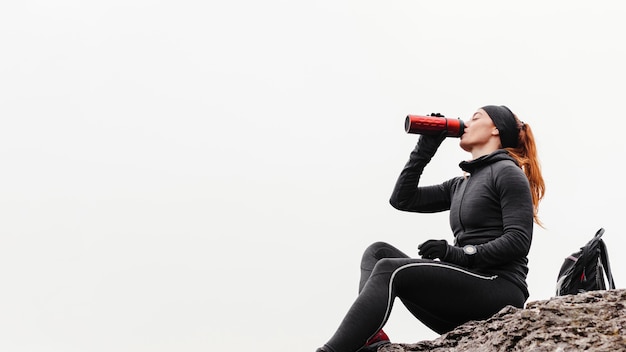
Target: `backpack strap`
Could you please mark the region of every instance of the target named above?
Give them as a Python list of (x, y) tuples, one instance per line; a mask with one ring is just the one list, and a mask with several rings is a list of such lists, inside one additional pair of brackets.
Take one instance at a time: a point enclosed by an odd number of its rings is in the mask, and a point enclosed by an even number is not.
[(608, 257), (608, 253), (604, 241), (600, 240), (599, 242), (599, 246), (600, 256), (601, 262), (604, 268), (605, 274), (606, 274), (610, 289), (615, 289), (615, 286), (612, 274)]
[(591, 244), (594, 241), (600, 240), (605, 231), (605, 229), (604, 228), (600, 228), (595, 234), (593, 238), (590, 242)]

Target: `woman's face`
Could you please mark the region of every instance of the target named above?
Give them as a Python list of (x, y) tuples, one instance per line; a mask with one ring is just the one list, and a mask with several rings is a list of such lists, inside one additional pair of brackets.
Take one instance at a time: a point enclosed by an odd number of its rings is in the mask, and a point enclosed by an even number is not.
[(486, 146), (488, 142), (493, 142), (493, 138), (498, 138), (499, 142), (499, 134), (495, 125), (490, 117), (483, 109), (480, 109), (475, 112), (470, 120), (465, 122), (465, 127), (464, 134), (461, 136), (460, 147), (466, 151), (471, 152), (474, 148)]

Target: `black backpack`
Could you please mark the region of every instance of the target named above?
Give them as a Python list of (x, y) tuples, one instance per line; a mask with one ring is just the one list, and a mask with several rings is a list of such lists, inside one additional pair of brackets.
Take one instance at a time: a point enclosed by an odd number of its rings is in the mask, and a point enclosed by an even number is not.
[(591, 240), (577, 252), (572, 254), (566, 258), (560, 269), (557, 281), (556, 292), (557, 296), (576, 294), (588, 291), (599, 290), (606, 290), (605, 273), (609, 289), (616, 289), (610, 267), (606, 246), (601, 237), (604, 233), (604, 229), (600, 228)]

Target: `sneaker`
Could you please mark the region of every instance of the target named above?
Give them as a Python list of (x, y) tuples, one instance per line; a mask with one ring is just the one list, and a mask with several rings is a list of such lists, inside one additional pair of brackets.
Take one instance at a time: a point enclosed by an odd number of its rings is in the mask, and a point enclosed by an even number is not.
[(358, 351), (360, 352), (376, 352), (380, 346), (387, 344), (391, 343), (390, 342), (389, 338), (385, 332), (381, 329), (381, 330), (377, 332), (374, 336), (367, 341), (365, 346)]

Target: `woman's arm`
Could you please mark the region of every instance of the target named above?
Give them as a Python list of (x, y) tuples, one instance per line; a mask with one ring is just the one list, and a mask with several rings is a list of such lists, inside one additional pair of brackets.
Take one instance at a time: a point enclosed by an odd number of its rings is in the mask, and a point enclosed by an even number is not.
[(424, 187), (418, 187), (420, 178), (425, 167), (430, 161), (445, 138), (445, 134), (434, 136), (421, 135), (415, 148), (411, 153), (408, 161), (401, 172), (397, 180), (390, 199), (390, 204), (395, 208), (402, 211), (423, 212), (435, 212), (449, 209), (450, 203), (450, 194), (449, 189), (446, 184)]

